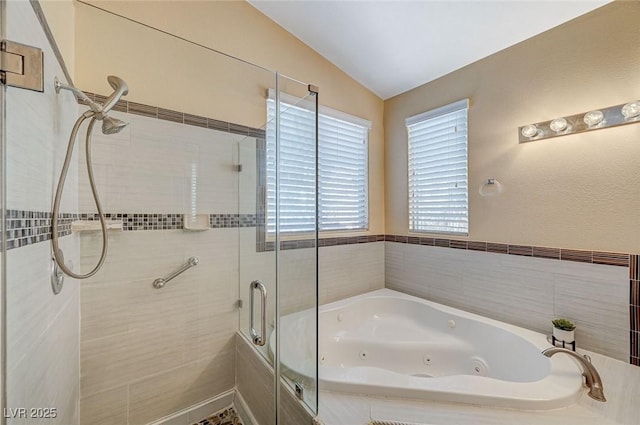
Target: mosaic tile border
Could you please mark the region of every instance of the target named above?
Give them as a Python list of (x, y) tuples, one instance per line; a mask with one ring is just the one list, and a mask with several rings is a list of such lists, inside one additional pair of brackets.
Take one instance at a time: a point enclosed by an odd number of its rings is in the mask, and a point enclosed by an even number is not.
[[(385, 241), (385, 235), (379, 234), (381, 235), (368, 235), (344, 237), (340, 237), (324, 238), (318, 239), (318, 247), (328, 247), (332, 246), (356, 244), (369, 243)], [(280, 250), (285, 250), (311, 248), (315, 247), (315, 239), (299, 239), (295, 240), (288, 240), (280, 241)], [(271, 241), (266, 242), (257, 242), (256, 247), (256, 252), (266, 252), (275, 250), (275, 242)]]
[[(6, 210), (6, 227), (4, 236), (6, 239), (6, 249), (8, 250), (50, 240), (52, 236), (52, 216), (51, 212), (22, 211), (23, 210)], [(61, 237), (71, 234), (71, 224), (76, 218), (76, 214), (64, 213), (60, 214), (58, 235)]]
[(385, 235), (385, 241), (421, 245), (442, 247), (458, 249), (514, 255), (588, 263), (609, 265), (625, 267), (629, 267), (630, 261), (630, 254), (624, 253), (593, 251), (588, 251), (568, 249), (506, 244), (475, 241), (465, 241), (448, 239), (398, 235)]
[(243, 425), (234, 408), (235, 407), (229, 407), (217, 412), (202, 420), (193, 423), (192, 425)]
[[(184, 113), (159, 107), (128, 101), (120, 99), (113, 108), (113, 110), (177, 123), (242, 135), (250, 137), (262, 138), (266, 138), (266, 131), (263, 129), (251, 127), (206, 117)], [(92, 100), (102, 104), (106, 100), (106, 96), (101, 95), (89, 92), (83, 92)], [(82, 99), (77, 102), (81, 104), (87, 104)]]
[[(30, 211), (22, 210), (6, 210), (6, 227), (5, 236), (7, 243), (7, 250), (18, 248), (50, 240), (52, 235), (51, 212)], [(184, 229), (184, 223), (183, 214), (172, 213), (168, 214), (156, 213), (105, 213), (105, 219), (110, 220), (123, 220), (123, 231), (172, 230), (179, 230)], [(209, 221), (211, 229), (256, 227), (256, 214), (209, 214)], [(58, 233), (60, 237), (67, 236), (72, 233), (71, 226), (72, 222), (77, 220), (94, 221), (100, 220), (97, 213), (62, 213)]]

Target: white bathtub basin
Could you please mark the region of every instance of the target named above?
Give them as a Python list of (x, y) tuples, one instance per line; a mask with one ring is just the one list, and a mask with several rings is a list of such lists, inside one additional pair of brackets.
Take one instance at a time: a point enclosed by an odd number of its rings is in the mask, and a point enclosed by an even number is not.
[[(550, 346), (544, 335), (387, 289), (383, 289), (322, 306), (319, 312), (319, 389), (384, 396), (469, 403), (520, 409), (553, 409), (573, 404), (581, 394), (582, 378), (579, 367), (571, 358), (560, 354), (548, 359), (540, 352)], [(283, 317), (281, 324), (281, 359), (286, 371), (305, 377), (314, 376), (314, 311), (304, 311)]]

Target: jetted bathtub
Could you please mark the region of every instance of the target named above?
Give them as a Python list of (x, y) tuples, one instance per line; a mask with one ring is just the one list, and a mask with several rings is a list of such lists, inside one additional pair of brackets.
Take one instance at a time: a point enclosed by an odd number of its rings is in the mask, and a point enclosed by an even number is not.
[[(574, 404), (581, 394), (582, 378), (580, 367), (569, 356), (559, 355), (548, 358), (540, 352), (551, 346), (544, 335), (388, 289), (382, 289), (322, 306), (319, 311), (319, 389), (383, 396), (457, 402), (521, 409), (552, 409)], [(313, 376), (314, 311), (303, 311), (281, 318), (281, 359), (285, 369), (304, 378)], [(275, 342), (273, 336), (270, 342), (272, 347)]]

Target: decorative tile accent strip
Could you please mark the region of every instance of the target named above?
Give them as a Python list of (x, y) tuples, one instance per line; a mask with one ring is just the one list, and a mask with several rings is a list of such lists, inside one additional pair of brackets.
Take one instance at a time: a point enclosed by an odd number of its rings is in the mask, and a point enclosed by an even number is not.
[(533, 256), (539, 258), (557, 259), (558, 261), (560, 258), (560, 249), (556, 248), (538, 247), (533, 247)]
[(505, 244), (497, 243), (491, 243), (487, 242), (487, 252), (498, 253), (503, 254), (507, 254), (509, 246)]
[[(189, 125), (253, 137), (260, 138), (265, 138), (266, 134), (265, 130), (260, 128), (255, 128), (214, 119), (171, 110), (124, 100), (121, 99), (113, 109), (118, 111), (133, 114)], [(106, 98), (105, 96), (96, 94), (89, 92), (84, 92), (89, 98), (98, 102), (103, 103)], [(85, 104), (81, 99), (78, 103)]]
[(566, 260), (580, 262), (593, 263), (593, 256), (592, 252), (588, 251), (573, 250), (565, 249), (561, 249), (561, 260)]
[[(340, 237), (324, 238), (318, 239), (318, 247), (328, 247), (341, 245), (360, 244), (366, 243), (381, 242), (385, 240), (385, 235), (379, 234), (381, 235), (368, 235), (344, 237)], [(315, 246), (315, 239), (300, 239), (298, 240), (290, 240), (280, 241), (280, 249), (283, 250), (311, 248)], [(275, 250), (275, 242), (271, 241), (266, 242), (257, 242), (256, 247), (256, 252), (266, 252)]]
[[(52, 216), (50, 212), (43, 212), (16, 210), (6, 210), (6, 232), (5, 237), (8, 250), (50, 240), (52, 236), (51, 220)], [(58, 235), (61, 237), (71, 234), (71, 222), (78, 216), (69, 212), (60, 214)]]
[(210, 228), (219, 228), (256, 227), (257, 218), (255, 214), (210, 214)]
[(508, 254), (514, 255), (529, 256), (533, 256), (533, 247), (529, 246), (513, 245), (508, 245)]
[[(51, 213), (47, 212), (16, 210), (6, 210), (6, 231), (5, 236), (7, 243), (7, 249), (12, 249), (50, 240), (52, 228)], [(179, 230), (184, 228), (183, 214), (171, 213), (167, 214), (157, 213), (105, 213), (105, 219), (110, 220), (123, 220), (123, 231), (170, 230)], [(225, 228), (256, 227), (256, 214), (209, 214), (210, 228)], [(59, 222), (59, 236), (63, 237), (72, 234), (71, 227), (72, 222), (77, 220), (94, 221), (100, 220), (97, 213), (62, 213)]]
[(640, 256), (631, 255), (623, 253), (578, 250), (520, 245), (514, 245), (477, 241), (465, 241), (450, 239), (436, 238), (436, 239), (412, 236), (392, 235), (385, 235), (385, 240), (392, 242), (414, 244), (470, 250), (476, 251), (543, 258), (599, 264), (627, 267), (631, 267), (630, 276), (635, 276), (636, 280), (640, 280)]
[(242, 423), (238, 416), (233, 407), (229, 407), (212, 415), (207, 418), (192, 424), (193, 425), (242, 425)]

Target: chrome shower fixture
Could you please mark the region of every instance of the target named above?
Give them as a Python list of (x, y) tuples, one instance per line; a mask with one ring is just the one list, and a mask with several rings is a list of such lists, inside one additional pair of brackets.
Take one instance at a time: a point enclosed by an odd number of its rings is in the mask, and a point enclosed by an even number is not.
[[(84, 112), (76, 121), (71, 132), (64, 162), (58, 182), (52, 212), (52, 248), (54, 261), (65, 275), (78, 279), (85, 279), (94, 275), (102, 266), (105, 260), (108, 248), (108, 239), (105, 219), (94, 178), (91, 157), (91, 135), (96, 121), (102, 121), (102, 132), (107, 135), (116, 134), (129, 124), (109, 116), (108, 112), (117, 104), (121, 97), (128, 94), (128, 86), (123, 80), (115, 76), (108, 76), (107, 80), (114, 91), (102, 104), (95, 102), (74, 86), (62, 84), (57, 77), (53, 80), (56, 93), (60, 93), (61, 88), (74, 93), (77, 99), (81, 99), (89, 106), (90, 110)], [(85, 138), (86, 163), (89, 182), (100, 221), (102, 237), (102, 250), (97, 264), (92, 270), (84, 274), (75, 273), (65, 264), (63, 251), (59, 248), (59, 217), (60, 205), (65, 181), (70, 164), (77, 134), (83, 122), (88, 119), (90, 120), (86, 131)], [(62, 283), (58, 271), (55, 279), (54, 290), (56, 294), (60, 291)]]

